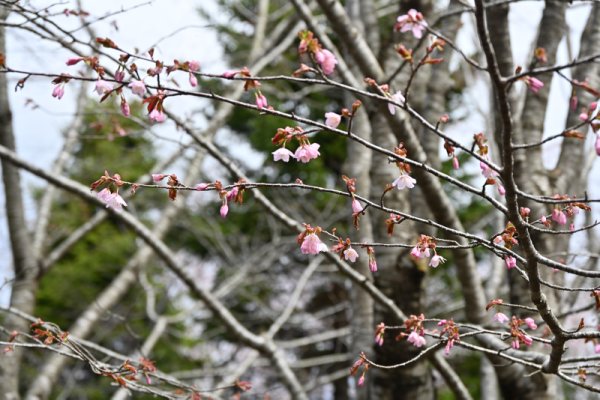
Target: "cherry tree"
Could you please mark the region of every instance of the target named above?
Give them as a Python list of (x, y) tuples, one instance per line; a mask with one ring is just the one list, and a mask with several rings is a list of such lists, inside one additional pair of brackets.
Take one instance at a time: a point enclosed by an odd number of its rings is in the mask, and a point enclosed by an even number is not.
[[(229, 2), (217, 2), (232, 23), (223, 24), (216, 15), (203, 15), (220, 34), (230, 70), (205, 70), (202, 50), (164, 60), (156, 48), (127, 48), (114, 37), (96, 35), (95, 26), (128, 10), (104, 16), (90, 15), (84, 4), (38, 7), (21, 1), (0, 1), (0, 154), (14, 277), (2, 289), (10, 291), (10, 304), (2, 309), (1, 392), (5, 398), (47, 399), (61, 391), (56, 387), (77, 385), (95, 375), (101, 392), (118, 400), (134, 392), (167, 398), (218, 398), (222, 397), (430, 399), (449, 392), (458, 399), (587, 397), (600, 390), (596, 369), (600, 351), (597, 223), (594, 218), (598, 179), (592, 172), (600, 152), (598, 111), (599, 3), (592, 1), (535, 1), (541, 13), (532, 43), (523, 43), (523, 28), (512, 17), (525, 9), (519, 0), (430, 1), (316, 0)], [(47, 169), (17, 152), (8, 98), (23, 100), (33, 80), (43, 80), (56, 104), (77, 92), (77, 110), (65, 134), (64, 144), (52, 167)], [(53, 275), (68, 279), (66, 266), (80, 245), (93, 257), (117, 263), (86, 304), (73, 304), (81, 314), (65, 318), (64, 325), (46, 317), (74, 313), (46, 296)], [(67, 53), (63, 70), (37, 70), (14, 63), (3, 42), (11, 29), (61, 46)], [(22, 173), (26, 172), (48, 183), (37, 197), (35, 218), (26, 215)], [(180, 103), (207, 105), (202, 118), (192, 118), (179, 110)], [(94, 281), (98, 273), (91, 268), (81, 279)], [(93, 135), (98, 142), (91, 147), (83, 141)], [(66, 28), (65, 18), (77, 23), (77, 28)], [(515, 54), (528, 47), (525, 61)], [(109, 232), (94, 241), (93, 231)]]

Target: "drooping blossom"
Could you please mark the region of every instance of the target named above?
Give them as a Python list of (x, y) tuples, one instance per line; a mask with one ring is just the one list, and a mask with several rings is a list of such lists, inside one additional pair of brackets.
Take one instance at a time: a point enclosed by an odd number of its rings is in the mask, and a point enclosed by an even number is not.
[(446, 259), (436, 254), (430, 259), (429, 266), (433, 267), (431, 268), (436, 268), (441, 264), (445, 263), (446, 261)]
[(334, 72), (335, 67), (338, 62), (334, 54), (328, 50), (322, 49), (315, 53), (315, 58), (321, 67), (325, 75), (329, 75)]
[(365, 379), (365, 375), (363, 373), (359, 378), (357, 384), (358, 386), (362, 386), (364, 383)]
[[(394, 102), (399, 104), (403, 106), (405, 102), (405, 98), (401, 92), (402, 91), (398, 91), (392, 95), (391, 98)], [(396, 111), (396, 105), (388, 102), (388, 109), (390, 113), (390, 114), (394, 115)]]
[(515, 257), (510, 256), (506, 256), (504, 260), (507, 268), (508, 270), (515, 268), (517, 264), (517, 261)]
[(455, 156), (454, 155), (452, 162), (453, 169), (458, 170), (460, 166), (458, 158)]
[(261, 110), (262, 108), (266, 108), (268, 106), (268, 102), (266, 97), (261, 93), (257, 93), (259, 92), (255, 93), (255, 103), (258, 109)]
[(122, 114), (126, 117), (129, 117), (131, 114), (130, 106), (124, 98), (122, 98), (120, 107), (121, 109)]
[(321, 252), (327, 252), (328, 250), (327, 246), (325, 245), (315, 233), (310, 233), (305, 236), (301, 245), (301, 252), (304, 254), (317, 254)]
[(493, 320), (501, 324), (503, 324), (509, 321), (509, 319), (504, 313), (498, 312), (493, 316)]
[(393, 181), (392, 185), (396, 187), (397, 189), (401, 190), (406, 188), (410, 189), (414, 188), (416, 181), (416, 180), (409, 175), (404, 173), (402, 173), (398, 178)]
[(344, 258), (344, 259), (351, 262), (355, 262), (356, 260), (359, 256), (357, 252), (351, 247), (349, 247), (343, 252)]
[(272, 153), (274, 162), (275, 161), (279, 161), (288, 162), (290, 158), (290, 157), (295, 158), (295, 155), (291, 151), (284, 147), (281, 147)]
[(420, 335), (415, 331), (412, 331), (408, 337), (407, 341), (411, 343), (416, 347), (419, 348), (425, 345), (426, 343), (426, 338)]
[(103, 190), (97, 193), (97, 197), (105, 203), (107, 208), (113, 208), (114, 210), (121, 211), (124, 206), (126, 207), (127, 205), (123, 198), (116, 192), (112, 193), (108, 188), (104, 188)]
[(525, 82), (529, 89), (534, 93), (536, 93), (544, 87), (544, 83), (540, 80), (534, 77), (526, 77)]
[(418, 258), (427, 258), (431, 255), (430, 254), (429, 248), (422, 249), (422, 248), (418, 246), (414, 246), (416, 247), (413, 247), (410, 254), (415, 257)]
[(310, 160), (318, 158), (320, 154), (318, 150), (320, 146), (318, 143), (313, 143), (311, 144), (303, 144), (296, 149), (294, 156), (297, 160), (303, 163), (308, 163)]
[(166, 119), (166, 115), (161, 111), (155, 108), (155, 109), (150, 112), (149, 117), (152, 120), (158, 123), (164, 122)]
[(371, 272), (377, 272), (378, 268), (377, 263), (375, 258), (371, 258), (370, 260), (369, 258), (369, 267)]
[(326, 119), (325, 124), (330, 128), (334, 129), (338, 127), (341, 121), (341, 115), (338, 114), (333, 112), (328, 112), (324, 114)]
[(229, 209), (227, 202), (226, 202), (222, 204), (220, 208), (220, 216), (225, 219), (228, 213)]
[(189, 80), (190, 86), (195, 87), (198, 85), (198, 81), (196, 76), (191, 72), (189, 74)]
[(100, 79), (96, 81), (96, 82), (94, 91), (101, 95), (101, 96), (113, 90), (114, 87), (112, 83), (106, 81), (101, 79)]
[(146, 87), (143, 81), (139, 80), (138, 81), (134, 81), (130, 82), (128, 86), (132, 91), (132, 93), (133, 93), (141, 97), (143, 97), (146, 91)]
[(524, 319), (525, 324), (529, 327), (528, 328), (533, 330), (537, 329), (537, 325), (533, 319), (529, 317), (528, 317)]
[(56, 85), (55, 86), (52, 92), (52, 96), (60, 100), (63, 97), (64, 93), (64, 83), (60, 83)]
[(121, 82), (124, 80), (125, 76), (125, 72), (123, 71), (117, 71), (114, 76), (116, 81)]
[(226, 198), (229, 202), (230, 201), (234, 200), (237, 196), (239, 192), (239, 188), (240, 187), (236, 186), (226, 193)]
[(565, 213), (561, 210), (555, 208), (552, 212), (552, 214), (551, 219), (560, 225), (566, 225), (567, 221), (567, 217)]
[(353, 199), (351, 204), (353, 213), (359, 213), (363, 211), (363, 208), (359, 201), (357, 199)]
[(422, 14), (414, 9), (410, 9), (407, 14), (399, 16), (393, 30), (403, 32), (411, 31), (414, 37), (418, 39), (422, 38), (424, 30), (427, 25), (426, 21), (424, 19)]

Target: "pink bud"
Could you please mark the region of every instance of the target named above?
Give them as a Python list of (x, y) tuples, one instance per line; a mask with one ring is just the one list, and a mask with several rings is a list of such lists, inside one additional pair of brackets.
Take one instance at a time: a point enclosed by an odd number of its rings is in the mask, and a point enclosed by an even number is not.
[(162, 180), (169, 175), (165, 174), (151, 174), (152, 178), (153, 181), (157, 183), (162, 181)]
[(196, 76), (192, 73), (190, 73), (189, 76), (189, 82), (192, 87), (196, 87), (198, 84), (198, 82)]
[(84, 59), (80, 57), (76, 57), (78, 58), (70, 58), (66, 61), (66, 65), (69, 66), (75, 65)]
[(195, 190), (199, 191), (203, 191), (207, 189), (209, 185), (206, 183), (200, 183), (195, 186)]
[(505, 196), (506, 191), (505, 190), (504, 186), (499, 183), (498, 182), (497, 189), (500, 196)]
[(235, 77), (239, 72), (240, 71), (234, 70), (228, 70), (221, 74), (221, 77), (228, 79), (231, 79)]
[(453, 167), (455, 170), (459, 169), (460, 166), (458, 158), (455, 156), (454, 155), (452, 162)]
[(122, 82), (124, 80), (125, 76), (125, 75), (124, 71), (117, 71), (115, 74), (115, 80), (119, 82)]
[(578, 117), (581, 121), (587, 121), (588, 119), (588, 113), (586, 112), (581, 112)]
[(52, 92), (52, 96), (60, 100), (63, 97), (64, 93), (64, 86), (63, 84), (59, 84), (55, 86)]
[(222, 218), (225, 218), (227, 215), (229, 210), (228, 205), (229, 204), (225, 203), (220, 207), (220, 214)]
[(365, 380), (365, 376), (363, 375), (361, 375), (358, 381), (358, 386), (362, 386), (363, 385)]
[(255, 94), (256, 100), (256, 105), (259, 110), (268, 106), (268, 103), (266, 97), (261, 93), (257, 93)]
[(528, 218), (530, 214), (531, 211), (530, 208), (526, 207), (521, 207), (520, 210), (520, 214), (522, 218)]
[(508, 270), (509, 268), (509, 270), (516, 267), (517, 263), (517, 261), (515, 257), (510, 256), (506, 256), (505, 259), (505, 263)]
[(371, 272), (377, 272), (378, 268), (377, 263), (375, 258), (371, 258), (369, 261), (369, 267)]
[(126, 100), (123, 98), (122, 97), (121, 104), (121, 110), (122, 114), (126, 117), (129, 117), (131, 113), (130, 111), (130, 107)]

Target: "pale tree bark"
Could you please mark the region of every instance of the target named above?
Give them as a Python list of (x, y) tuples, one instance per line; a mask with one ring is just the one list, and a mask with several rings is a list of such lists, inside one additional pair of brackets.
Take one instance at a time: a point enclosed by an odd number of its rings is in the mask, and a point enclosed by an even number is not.
[[(31, 248), (31, 239), (27, 229), (20, 177), (18, 167), (2, 159), (2, 174), (5, 196), (6, 213), (12, 253), (14, 278), (12, 282), (10, 306), (29, 314), (33, 312), (37, 287), (38, 266)], [(4, 354), (0, 359), (0, 393), (3, 399), (10, 400), (19, 398), (18, 388), (20, 368), (23, 354), (21, 349), (16, 348), (12, 351)], [(0, 74), (0, 144), (11, 150), (15, 150), (15, 139), (12, 128), (12, 116), (9, 104), (7, 74)], [(21, 318), (8, 313), (2, 324), (10, 331), (28, 331), (29, 324)], [(0, 54), (6, 54), (6, 36), (5, 29), (2, 24), (8, 18), (8, 10), (0, 6)]]

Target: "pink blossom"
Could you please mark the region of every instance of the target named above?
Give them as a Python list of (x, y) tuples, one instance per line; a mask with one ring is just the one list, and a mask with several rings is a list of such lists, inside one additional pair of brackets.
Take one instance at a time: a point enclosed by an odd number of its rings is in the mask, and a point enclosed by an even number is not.
[(522, 218), (528, 218), (530, 214), (531, 210), (530, 208), (526, 207), (521, 207), (520, 210), (520, 214)]
[(493, 320), (501, 324), (503, 324), (509, 321), (509, 319), (504, 313), (498, 312), (493, 316)]
[(528, 328), (533, 330), (537, 329), (537, 325), (533, 319), (529, 317), (524, 319), (525, 324), (529, 327)]
[(164, 178), (168, 176), (168, 174), (151, 174), (153, 182), (157, 182), (155, 183), (161, 182)]
[(581, 112), (578, 117), (579, 119), (579, 120), (583, 121), (587, 121), (588, 119), (588, 113), (584, 111), (585, 112)]
[(484, 177), (488, 179), (492, 178), (492, 179), (496, 177), (496, 173), (486, 162), (482, 161), (480, 161), (480, 168)]
[(122, 82), (124, 80), (125, 76), (125, 75), (124, 71), (117, 71), (115, 74), (115, 80), (119, 82)]
[(506, 265), (509, 270), (516, 267), (517, 263), (517, 261), (515, 257), (510, 256), (506, 256), (504, 260)]
[(155, 108), (155, 109), (151, 111), (149, 115), (150, 119), (158, 123), (164, 122), (166, 119), (166, 115), (161, 111)]
[(194, 72), (199, 70), (200, 68), (200, 62), (196, 60), (193, 60), (189, 61), (189, 70)]
[(236, 186), (226, 193), (226, 198), (229, 202), (230, 201), (236, 198), (239, 192), (239, 188)]
[(514, 338), (511, 344), (512, 348), (516, 350), (520, 348), (520, 343), (518, 339), (519, 338)]
[(448, 356), (450, 352), (454, 345), (454, 339), (449, 339), (445, 347), (445, 355)]
[(357, 252), (351, 247), (347, 248), (349, 249), (344, 250), (343, 255), (344, 255), (344, 259), (351, 262), (355, 262), (356, 260), (359, 256)]
[(129, 83), (128, 87), (131, 88), (132, 92), (137, 95), (141, 97), (143, 97), (146, 91), (146, 87), (143, 81), (139, 80), (140, 81), (133, 81)]
[(198, 81), (195, 75), (194, 74), (190, 72), (189, 75), (189, 82), (192, 87), (196, 87), (198, 85)]
[(407, 341), (411, 343), (416, 347), (418, 348), (424, 346), (426, 343), (426, 338), (420, 335), (415, 331), (412, 331), (410, 335), (408, 337)]
[(338, 62), (334, 54), (328, 50), (323, 49), (315, 53), (315, 58), (321, 67), (325, 75), (329, 75), (334, 72), (335, 67)]
[(499, 183), (497, 183), (497, 187), (498, 193), (500, 196), (505, 196), (506, 191), (503, 185)]
[(377, 272), (378, 268), (377, 263), (375, 258), (370, 258), (369, 261), (369, 267), (371, 272)]
[(64, 84), (60, 83), (62, 84), (57, 84), (54, 88), (52, 92), (52, 96), (60, 100), (63, 97), (64, 93)]
[(353, 199), (351, 204), (353, 213), (359, 213), (363, 211), (363, 208), (359, 201), (357, 199)]
[(535, 93), (539, 92), (540, 89), (544, 87), (544, 83), (538, 79), (534, 77), (526, 77), (526, 78), (525, 82), (531, 91)]
[(596, 135), (595, 146), (595, 150), (597, 155), (600, 156), (600, 134), (598, 134)]
[(231, 79), (235, 77), (239, 72), (240, 71), (234, 70), (228, 70), (221, 74), (221, 77), (228, 79)]
[(284, 147), (282, 147), (273, 152), (272, 151), (273, 159), (274, 161), (278, 161), (281, 160), (284, 162), (288, 162), (290, 158), (290, 157), (295, 158), (294, 153), (291, 152), (291, 151)]
[(68, 66), (71, 66), (76, 64), (83, 60), (83, 58), (79, 57), (75, 57), (77, 58), (70, 58), (66, 61), (66, 65)]
[(333, 112), (328, 112), (324, 114), (326, 119), (325, 123), (327, 126), (334, 129), (338, 127), (341, 121), (341, 115), (338, 114)]
[(552, 212), (552, 217), (551, 215), (552, 220), (559, 224), (560, 225), (566, 225), (567, 221), (567, 217), (565, 213), (561, 210), (555, 208)]
[(458, 158), (455, 156), (452, 161), (453, 169), (458, 170), (460, 166)]
[(113, 90), (114, 87), (112, 83), (106, 81), (101, 79), (100, 79), (96, 81), (95, 88), (94, 90), (100, 95), (104, 95), (109, 92)]
[[(413, 247), (410, 254), (415, 257), (418, 258), (427, 258), (431, 255), (430, 254), (429, 248), (425, 248), (423, 251), (419, 246), (414, 246), (416, 247)], [(438, 261), (438, 266), (439, 264), (439, 259)]]
[(120, 107), (121, 109), (122, 114), (126, 117), (129, 117), (131, 114), (130, 107), (126, 100), (123, 98), (122, 98)]
[(228, 214), (229, 208), (227, 203), (223, 203), (220, 208), (220, 215), (222, 218), (226, 218), (227, 214)]
[(195, 186), (195, 190), (199, 191), (203, 191), (207, 189), (209, 185), (210, 184), (204, 183), (200, 183)]
[(533, 340), (530, 336), (523, 334), (521, 338), (521, 339), (527, 346), (531, 346), (532, 342), (533, 344)]
[(97, 194), (97, 197), (105, 203), (107, 208), (112, 208), (118, 211), (122, 210), (122, 207), (127, 205), (123, 198), (116, 192), (114, 193), (110, 192), (110, 189), (105, 188)]
[(429, 266), (433, 267), (431, 268), (436, 268), (441, 264), (445, 263), (446, 261), (446, 259), (436, 254), (430, 259)]
[(303, 163), (307, 163), (311, 160), (317, 158), (320, 154), (318, 150), (320, 145), (316, 143), (308, 144), (308, 145), (304, 144), (297, 148), (294, 157), (299, 161)]
[(413, 36), (418, 39), (422, 38), (423, 33), (427, 24), (424, 19), (422, 14), (414, 9), (410, 9), (407, 14), (399, 16), (393, 30), (403, 32), (412, 31)]
[(406, 188), (410, 189), (415, 187), (416, 180), (409, 175), (404, 173), (402, 173), (398, 178), (393, 181), (392, 185), (396, 187), (397, 189), (401, 190)]
[(255, 96), (255, 101), (256, 105), (259, 110), (268, 106), (267, 98), (261, 93), (256, 93)]
[(301, 252), (304, 254), (317, 254), (320, 252), (327, 252), (328, 250), (327, 246), (323, 243), (315, 233), (310, 233), (304, 237), (303, 241), (301, 245)]
[[(391, 96), (391, 100), (396, 103), (400, 104), (400, 106), (403, 106), (405, 102), (405, 98), (402, 94), (401, 91), (398, 91)], [(388, 109), (390, 113), (390, 114), (394, 115), (395, 114), (397, 105), (390, 102), (388, 102)]]

